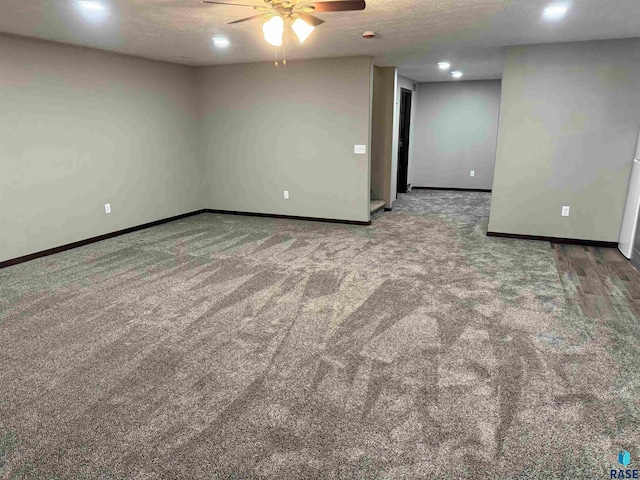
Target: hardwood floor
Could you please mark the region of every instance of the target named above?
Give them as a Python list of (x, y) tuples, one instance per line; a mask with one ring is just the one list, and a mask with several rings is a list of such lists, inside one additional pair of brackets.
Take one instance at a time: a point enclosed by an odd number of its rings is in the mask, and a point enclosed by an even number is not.
[(640, 272), (616, 249), (552, 243), (552, 247), (562, 282), (566, 292), (568, 301), (589, 317), (606, 319), (615, 316), (634, 317), (640, 319)]

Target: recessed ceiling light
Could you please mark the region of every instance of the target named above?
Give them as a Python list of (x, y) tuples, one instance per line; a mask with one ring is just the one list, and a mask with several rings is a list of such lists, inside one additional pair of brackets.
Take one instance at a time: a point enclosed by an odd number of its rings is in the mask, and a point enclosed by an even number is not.
[(444, 61), (440, 62), (438, 64), (439, 69), (444, 70), (448, 70), (451, 66), (452, 65), (448, 62)]
[(219, 48), (225, 48), (229, 46), (230, 44), (229, 40), (223, 37), (213, 37), (213, 41), (214, 45), (215, 46)]
[(451, 76), (454, 78), (458, 79), (462, 77), (463, 75), (464, 74), (460, 71), (453, 71), (452, 73), (451, 71)]
[(99, 24), (104, 22), (109, 18), (110, 14), (108, 3), (96, 0), (79, 0), (77, 3), (77, 7), (81, 16), (88, 22), (95, 24)]
[(105, 6), (99, 2), (91, 0), (82, 0), (78, 2), (80, 6), (81, 7), (87, 10), (99, 11), (105, 9)]
[(552, 5), (545, 8), (543, 12), (544, 17), (550, 20), (556, 20), (561, 18), (567, 13), (568, 7), (564, 5)]

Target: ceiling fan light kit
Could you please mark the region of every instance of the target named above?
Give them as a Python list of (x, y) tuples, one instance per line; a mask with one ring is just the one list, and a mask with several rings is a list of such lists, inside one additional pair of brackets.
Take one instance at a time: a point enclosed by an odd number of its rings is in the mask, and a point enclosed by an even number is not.
[(272, 45), (277, 47), (281, 46), (283, 42), (284, 24), (283, 19), (279, 16), (274, 16), (266, 22), (262, 26), (265, 41)]
[(296, 18), (292, 23), (292, 29), (298, 38), (301, 44), (303, 43), (313, 31), (315, 28), (314, 26), (310, 25), (300, 18)]
[(274, 46), (279, 47), (283, 44), (283, 39), (285, 24), (289, 24), (291, 28), (301, 43), (305, 41), (317, 26), (325, 22), (309, 13), (316, 12), (343, 12), (364, 10), (366, 6), (365, 0), (349, 0), (321, 1), (308, 3), (304, 0), (264, 0), (266, 5), (255, 5), (224, 2), (209, 0), (202, 0), (202, 3), (243, 7), (251, 7), (255, 10), (265, 13), (230, 22), (230, 24), (239, 23), (255, 19), (266, 19), (262, 28), (265, 41)]

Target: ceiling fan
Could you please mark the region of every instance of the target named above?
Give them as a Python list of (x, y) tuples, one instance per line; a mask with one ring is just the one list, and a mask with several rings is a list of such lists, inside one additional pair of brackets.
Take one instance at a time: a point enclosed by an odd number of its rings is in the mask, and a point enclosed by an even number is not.
[(364, 10), (366, 6), (365, 0), (345, 0), (308, 2), (304, 0), (264, 0), (265, 5), (252, 5), (206, 0), (202, 0), (202, 3), (211, 4), (250, 7), (262, 13), (228, 23), (233, 24), (261, 18), (266, 20), (262, 27), (265, 40), (273, 46), (282, 46), (285, 23), (289, 24), (302, 44), (311, 33), (315, 27), (325, 22), (312, 15), (311, 12), (339, 12)]

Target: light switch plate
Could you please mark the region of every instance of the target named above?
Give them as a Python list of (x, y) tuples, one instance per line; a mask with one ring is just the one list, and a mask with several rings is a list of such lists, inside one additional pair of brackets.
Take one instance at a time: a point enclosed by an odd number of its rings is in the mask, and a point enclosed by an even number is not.
[(475, 176), (475, 172), (476, 171), (472, 170), (470, 172), (470, 177), (474, 177)]
[(105, 210), (105, 214), (110, 214), (111, 212), (111, 205), (108, 203), (104, 205)]
[(570, 206), (563, 206), (562, 209), (561, 215), (564, 217), (569, 217), (570, 213)]
[(354, 145), (354, 154), (366, 154), (366, 145)]
[(284, 199), (289, 199), (289, 191), (284, 191)]

